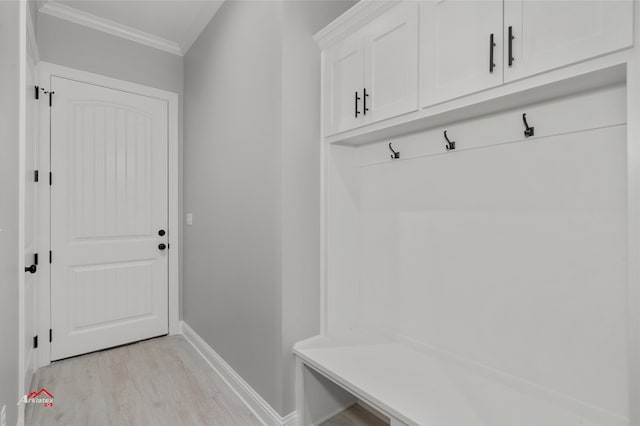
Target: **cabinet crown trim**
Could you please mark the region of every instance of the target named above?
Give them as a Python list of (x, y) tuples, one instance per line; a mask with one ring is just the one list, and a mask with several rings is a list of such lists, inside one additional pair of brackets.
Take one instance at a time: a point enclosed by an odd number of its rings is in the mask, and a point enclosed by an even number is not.
[(313, 36), (313, 38), (323, 50), (327, 47), (370, 22), (374, 18), (382, 14), (387, 10), (400, 2), (400, 0), (361, 0)]

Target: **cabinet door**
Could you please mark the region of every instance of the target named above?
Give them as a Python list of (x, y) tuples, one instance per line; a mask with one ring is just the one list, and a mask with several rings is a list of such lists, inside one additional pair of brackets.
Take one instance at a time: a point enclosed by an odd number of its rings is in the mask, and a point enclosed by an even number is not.
[[(358, 33), (339, 42), (325, 51), (324, 56), (324, 69), (323, 73), (324, 83), (324, 106), (325, 134), (330, 135), (351, 129), (363, 124), (362, 97), (364, 85), (364, 47), (362, 34)], [(356, 101), (356, 95), (361, 99)]]
[(503, 8), (503, 0), (467, 0), (463, 1), (451, 0), (428, 0), (421, 3), (421, 22), (420, 26), (421, 54), (421, 103), (424, 107), (502, 84), (503, 80), (502, 52)]
[(364, 100), (367, 108), (365, 118), (368, 123), (381, 120), (417, 110), (418, 104), (418, 3), (414, 1), (404, 1), (399, 3), (367, 25), (365, 29), (365, 86), (367, 95)]
[[(633, 31), (633, 4), (631, 0), (570, 0), (566, 1), (554, 0), (505, 0), (505, 60), (505, 81), (510, 81), (587, 59), (613, 51), (631, 46)], [(509, 52), (509, 38), (510, 26), (513, 38), (512, 43), (511, 62)]]

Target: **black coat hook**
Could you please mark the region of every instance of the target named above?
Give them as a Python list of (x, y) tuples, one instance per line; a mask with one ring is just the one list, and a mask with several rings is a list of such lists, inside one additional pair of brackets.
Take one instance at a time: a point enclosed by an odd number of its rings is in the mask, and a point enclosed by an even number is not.
[(526, 137), (530, 137), (534, 135), (534, 127), (529, 127), (529, 126), (526, 119), (526, 113), (523, 113), (522, 119), (525, 126), (524, 135)]
[(445, 146), (447, 151), (454, 150), (455, 150), (455, 141), (450, 141), (447, 135), (447, 131), (445, 129), (444, 134), (444, 138), (445, 138), (447, 142)]
[(390, 157), (392, 159), (399, 159), (400, 157), (400, 153), (399, 151), (395, 151), (392, 147), (392, 145), (390, 142), (388, 146), (392, 153)]

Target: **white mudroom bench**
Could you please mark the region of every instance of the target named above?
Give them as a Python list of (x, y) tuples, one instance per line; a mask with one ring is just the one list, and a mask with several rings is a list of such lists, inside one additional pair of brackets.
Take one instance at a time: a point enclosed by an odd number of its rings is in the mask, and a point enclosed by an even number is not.
[(338, 337), (317, 337), (298, 343), (293, 351), (297, 357), (297, 384), (299, 390), (297, 412), (302, 425), (318, 425), (360, 400), (377, 411), (393, 426), (415, 425), (426, 426), (596, 426), (627, 425), (625, 419), (616, 420), (604, 413), (600, 421), (594, 420), (594, 413), (590, 410), (582, 415), (580, 404), (570, 406), (559, 404), (545, 392), (538, 392), (527, 385), (518, 386), (517, 380), (463, 360), (452, 360), (449, 355), (415, 344), (361, 334)]

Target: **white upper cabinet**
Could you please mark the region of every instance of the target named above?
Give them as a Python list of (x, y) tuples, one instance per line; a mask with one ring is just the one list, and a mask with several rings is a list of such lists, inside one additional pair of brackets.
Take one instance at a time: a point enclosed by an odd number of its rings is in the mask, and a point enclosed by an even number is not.
[(493, 89), (508, 83), (619, 51), (633, 45), (633, 0), (361, 0), (315, 36), (323, 52), (323, 108), (324, 136), (336, 141), (365, 137), (368, 132), (385, 134), (387, 123), (391, 132), (404, 132), (399, 126), (410, 121), (423, 119), (447, 107), (446, 102), (484, 91), (489, 94)]
[(326, 134), (333, 134), (354, 128), (363, 124), (362, 93), (364, 86), (364, 47), (362, 33), (357, 33), (337, 43), (325, 51), (323, 76), (324, 82), (324, 117)]
[(412, 1), (405, 1), (398, 4), (384, 14), (373, 21), (366, 27), (365, 46), (365, 85), (363, 91), (363, 105), (364, 119), (367, 123), (374, 122), (417, 110), (418, 106), (418, 2)]
[(325, 50), (324, 59), (325, 134), (330, 135), (345, 131), (374, 122), (417, 110), (418, 106), (418, 1), (403, 1), (395, 4), (355, 33), (333, 44)]
[(546, 0), (504, 0), (505, 82), (511, 81), (555, 68), (567, 65), (627, 47), (632, 46), (633, 24), (633, 4), (631, 0), (607, 0), (603, 1), (587, 0), (550, 1)]
[(420, 43), (421, 47), (421, 103), (424, 107), (499, 85), (503, 83), (502, 39), (503, 25), (503, 0), (468, 0), (464, 1), (452, 0), (428, 0), (421, 3)]

